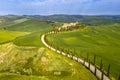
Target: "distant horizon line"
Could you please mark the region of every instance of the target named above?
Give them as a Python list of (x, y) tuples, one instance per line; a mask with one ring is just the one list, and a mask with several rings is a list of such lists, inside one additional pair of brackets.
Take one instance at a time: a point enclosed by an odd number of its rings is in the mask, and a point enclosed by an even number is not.
[(1, 16), (48, 16), (61, 15), (66, 15), (70, 16), (74, 15), (75, 17), (75, 15), (84, 16), (120, 16), (120, 14), (6, 14), (4, 15), (0, 15)]

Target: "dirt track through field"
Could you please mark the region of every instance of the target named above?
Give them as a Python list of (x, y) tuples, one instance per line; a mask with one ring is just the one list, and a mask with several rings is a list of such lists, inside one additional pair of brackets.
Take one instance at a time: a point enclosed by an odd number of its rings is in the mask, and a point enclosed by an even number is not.
[[(54, 32), (49, 32), (51, 33), (47, 33), (45, 36), (45, 34), (42, 35), (41, 38), (42, 43), (51, 50), (58, 53), (68, 57), (68, 58), (72, 58), (73, 60), (78, 62), (82, 64), (84, 64), (85, 67), (89, 69), (92, 73), (95, 73), (95, 68), (96, 70), (96, 77), (97, 77), (102, 80), (110, 80), (109, 77), (108, 77), (101, 71), (93, 65), (90, 63), (89, 65), (89, 62), (85, 61), (82, 59), (69, 54), (63, 52), (54, 48), (46, 43), (45, 38), (46, 35), (47, 35), (50, 34), (54, 34)], [(103, 74), (103, 78), (102, 76)]]

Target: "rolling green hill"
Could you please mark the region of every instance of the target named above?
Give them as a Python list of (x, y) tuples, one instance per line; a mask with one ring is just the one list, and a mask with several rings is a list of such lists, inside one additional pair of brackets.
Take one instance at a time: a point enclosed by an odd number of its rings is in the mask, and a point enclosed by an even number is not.
[(53, 52), (46, 48), (42, 47), (36, 48), (38, 47), (26, 46), (28, 47), (22, 46), (17, 46), (15, 45), (11, 42), (12, 43), (8, 43), (0, 45), (0, 80), (34, 80), (62, 80), (60, 79), (67, 80), (86, 80), (97, 80), (95, 76), (83, 66), (80, 64), (72, 60), (61, 55), (59, 55)]
[[(40, 35), (43, 33), (52, 29), (52, 25), (59, 25), (62, 23), (56, 23), (49, 21), (41, 21), (40, 19), (30, 18), (23, 17), (23, 18), (11, 20), (5, 24), (1, 24), (0, 27), (1, 30), (0, 31), (0, 40), (1, 41), (0, 48), (0, 80), (23, 80), (62, 80), (60, 79), (67, 80), (73, 80), (73, 79), (77, 80), (81, 79), (84, 80), (88, 80), (93, 79), (91, 80), (96, 80), (96, 77), (81, 64), (80, 64), (65, 57), (57, 54), (44, 47), (40, 40)], [(4, 45), (3, 43), (4, 41)]]
[(71, 15), (59, 14), (57, 15), (50, 15), (46, 16), (36, 15), (24, 15), (22, 16), (14, 15), (0, 16), (0, 22), (2, 22), (1, 18), (2, 20), (3, 18), (3, 22), (9, 22), (20, 19), (25, 18), (32, 18), (44, 21), (50, 20), (48, 21), (63, 22), (72, 22), (79, 21), (86, 24), (91, 25), (103, 25), (107, 24), (120, 23), (120, 15), (92, 15), (94, 16), (90, 15), (92, 16), (88, 15)]
[(91, 25), (102, 25), (107, 24), (120, 23), (120, 15), (112, 15), (114, 16), (110, 15), (97, 15), (99, 16), (95, 15), (91, 16), (93, 15), (89, 16), (91, 15), (71, 15), (57, 14), (59, 15), (54, 15), (44, 16), (34, 15), (30, 17), (32, 17), (41, 19), (46, 20), (56, 21), (61, 22), (72, 22), (79, 21), (86, 24)]
[(16, 37), (21, 36), (28, 34), (29, 33), (23, 32), (12, 31), (0, 30), (0, 44), (8, 42), (14, 40)]
[(26, 17), (22, 16), (14, 15), (7, 15), (5, 16), (0, 16), (0, 25), (7, 24), (15, 20), (18, 20)]
[[(111, 66), (111, 75), (114, 77), (118, 76), (120, 73), (119, 74), (120, 68), (119, 70), (120, 64), (119, 58), (120, 56), (119, 54), (120, 50), (119, 51), (120, 43), (120, 37), (119, 39), (120, 33), (120, 16), (93, 16), (71, 15), (61, 15), (41, 16), (37, 15), (29, 16), (23, 16), (9, 15), (7, 16), (0, 16), (0, 80), (7, 80), (11, 79), (15, 80), (19, 78), (21, 80), (36, 80), (40, 79), (45, 80), (62, 80), (60, 79), (67, 80), (96, 80), (96, 79), (93, 74), (92, 74), (84, 67), (82, 65), (75, 62), (63, 56), (57, 54), (53, 52), (48, 49), (44, 48), (44, 45), (41, 43), (40, 38), (41, 34), (42, 34), (53, 29), (54, 26), (59, 26), (64, 22), (70, 22), (79, 21), (83, 23), (85, 23), (89, 25), (98, 25), (96, 26), (90, 26), (84, 29), (76, 31), (68, 32), (64, 32), (53, 35), (49, 35), (47, 38), (49, 42), (53, 44), (55, 46), (59, 46), (60, 48), (64, 48), (64, 50), (68, 50), (69, 49), (71, 53), (72, 54), (79, 57), (85, 57), (86, 59), (86, 55), (89, 54), (89, 57), (93, 63), (93, 55), (97, 55), (97, 65), (99, 65), (101, 59), (103, 59), (104, 66), (103, 69), (107, 71), (107, 67), (110, 62)], [(44, 49), (43, 53), (38, 51), (42, 49)], [(61, 21), (59, 22), (55, 23), (57, 22), (55, 21)], [(75, 51), (77, 53), (74, 53), (74, 49)]]
[[(117, 78), (120, 73), (120, 56), (119, 51), (120, 53), (120, 24), (112, 24), (114, 25), (97, 26), (91, 26), (84, 29), (78, 31), (66, 32), (55, 34), (54, 34), (47, 36), (47, 40), (53, 45), (60, 48), (64, 48), (64, 50), (70, 50), (71, 54), (75, 55), (79, 57), (83, 57), (87, 58), (87, 54), (89, 54), (89, 57), (92, 62), (93, 60), (93, 56), (96, 55), (97, 57), (97, 65), (101, 65), (100, 64), (101, 59), (103, 59), (103, 69), (107, 71), (108, 64), (110, 63), (111, 65), (111, 72), (110, 70), (111, 75)], [(74, 53), (74, 48), (75, 50), (76, 53)]]
[(23, 19), (15, 20), (7, 24), (1, 25), (0, 29), (1, 28), (2, 30), (4, 28), (6, 30), (16, 31), (20, 31), (25, 32), (23, 31), (27, 32), (25, 31), (29, 32), (33, 32), (46, 30), (51, 29), (51, 23), (47, 23), (46, 21), (42, 21), (38, 19), (28, 18), (21, 18)]
[(39, 32), (34, 32), (36, 33), (32, 33), (24, 36), (17, 37), (13, 42), (15, 45), (22, 46), (34, 46), (39, 47), (43, 46), (42, 42), (40, 40), (40, 35), (43, 33)]

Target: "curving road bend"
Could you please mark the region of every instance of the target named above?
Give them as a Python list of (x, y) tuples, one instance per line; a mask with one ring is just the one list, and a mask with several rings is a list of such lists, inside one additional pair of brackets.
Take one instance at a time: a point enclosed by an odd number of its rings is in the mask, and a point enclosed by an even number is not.
[[(110, 78), (106, 76), (105, 74), (93, 65), (91, 63), (89, 64), (89, 62), (85, 61), (83, 59), (80, 58), (78, 58), (72, 55), (68, 54), (61, 51), (60, 50), (58, 50), (49, 45), (46, 43), (45, 38), (46, 35), (48, 35), (48, 34), (54, 34), (54, 32), (51, 32), (46, 34), (44, 34), (41, 36), (41, 40), (44, 45), (51, 50), (58, 53), (68, 57), (68, 58), (72, 58), (74, 60), (84, 65), (86, 68), (88, 68), (92, 73), (96, 74), (96, 75), (100, 80), (110, 80)], [(96, 71), (95, 71), (96, 70)], [(96, 73), (95, 73), (96, 72)]]

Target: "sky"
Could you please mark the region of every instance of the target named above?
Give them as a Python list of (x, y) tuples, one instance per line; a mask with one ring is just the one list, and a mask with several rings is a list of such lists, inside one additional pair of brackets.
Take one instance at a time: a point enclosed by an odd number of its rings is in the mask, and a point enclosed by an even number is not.
[(19, 15), (46, 15), (61, 14), (78, 15), (120, 15), (120, 0), (0, 0), (0, 15), (6, 15), (10, 14)]

